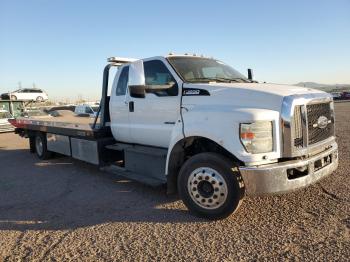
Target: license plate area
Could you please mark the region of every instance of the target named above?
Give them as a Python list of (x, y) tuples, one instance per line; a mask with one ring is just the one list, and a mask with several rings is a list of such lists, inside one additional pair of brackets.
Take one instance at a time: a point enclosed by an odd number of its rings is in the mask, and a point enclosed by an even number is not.
[(326, 166), (327, 166), (332, 163), (332, 154), (329, 155), (315, 161), (314, 164), (314, 170), (315, 172), (325, 167)]

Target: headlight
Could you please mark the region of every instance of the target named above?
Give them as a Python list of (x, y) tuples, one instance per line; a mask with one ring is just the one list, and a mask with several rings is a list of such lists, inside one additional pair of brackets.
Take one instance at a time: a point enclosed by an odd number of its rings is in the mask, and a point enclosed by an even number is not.
[(252, 123), (240, 123), (240, 137), (241, 141), (247, 152), (255, 154), (258, 153), (262, 153), (271, 152), (273, 149), (273, 125), (271, 121), (259, 121)]

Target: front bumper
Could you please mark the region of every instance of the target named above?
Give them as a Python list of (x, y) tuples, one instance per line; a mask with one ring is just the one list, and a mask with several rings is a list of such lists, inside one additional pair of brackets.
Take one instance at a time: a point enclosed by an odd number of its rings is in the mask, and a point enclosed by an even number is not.
[[(319, 154), (303, 160), (294, 160), (260, 166), (248, 167), (239, 167), (245, 186), (246, 195), (259, 195), (283, 193), (296, 190), (312, 184), (327, 176), (337, 169), (338, 165), (338, 148), (336, 143), (333, 143), (329, 149)], [(330, 162), (326, 161), (330, 157)]]

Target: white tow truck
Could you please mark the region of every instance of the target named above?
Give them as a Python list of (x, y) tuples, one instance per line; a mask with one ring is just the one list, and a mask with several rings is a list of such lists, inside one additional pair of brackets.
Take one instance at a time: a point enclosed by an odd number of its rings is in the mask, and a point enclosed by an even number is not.
[[(188, 209), (198, 216), (214, 219), (227, 217), (237, 209), (244, 196), (283, 193), (305, 187), (332, 173), (338, 167), (338, 151), (334, 133), (334, 112), (332, 96), (321, 91), (293, 86), (259, 83), (253, 80), (250, 70), (247, 78), (229, 66), (215, 59), (192, 55), (171, 55), (164, 57), (155, 57), (144, 59), (128, 59), (112, 57), (104, 70), (102, 97), (98, 114), (92, 123), (86, 117), (74, 121), (55, 118), (18, 118), (11, 121), (16, 127), (16, 133), (29, 139), (31, 152), (35, 152), (40, 159), (47, 159), (55, 152), (98, 165), (104, 170), (155, 186), (166, 184), (168, 193), (178, 193)], [(108, 89), (109, 70), (113, 67), (118, 68), (110, 93)]]

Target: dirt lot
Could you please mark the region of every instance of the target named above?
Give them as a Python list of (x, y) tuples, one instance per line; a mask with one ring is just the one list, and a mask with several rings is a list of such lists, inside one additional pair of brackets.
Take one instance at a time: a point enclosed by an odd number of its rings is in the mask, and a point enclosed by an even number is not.
[(13, 134), (0, 134), (0, 261), (39, 260), (59, 261), (66, 260), (99, 261), (147, 261), (151, 260), (176, 261), (190, 260), (195, 261), (226, 261), (279, 260), (346, 261), (350, 256), (350, 178), (349, 173), (350, 151), (350, 103), (337, 103), (336, 108), (337, 135), (340, 149), (340, 166), (336, 172), (319, 183), (308, 188), (288, 195), (246, 199), (237, 213), (226, 220), (210, 222), (191, 216), (180, 201), (175, 197), (166, 197), (164, 189), (155, 189), (111, 175), (99, 171), (96, 167), (64, 157), (46, 161), (40, 161), (28, 151), (27, 141)]

